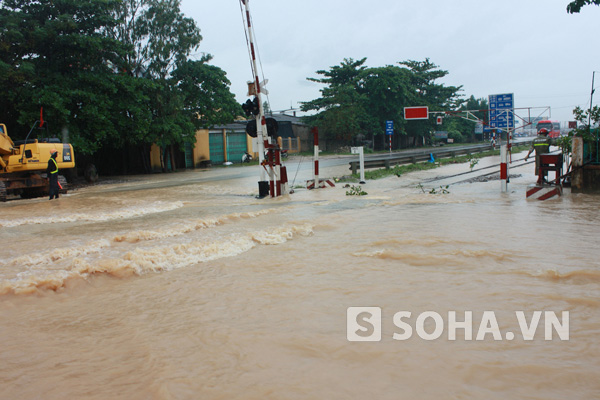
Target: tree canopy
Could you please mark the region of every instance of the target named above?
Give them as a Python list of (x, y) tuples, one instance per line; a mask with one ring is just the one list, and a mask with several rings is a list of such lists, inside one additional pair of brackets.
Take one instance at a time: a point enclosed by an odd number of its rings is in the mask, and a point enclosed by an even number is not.
[(107, 145), (117, 149), (127, 145), (147, 145), (156, 143), (164, 148), (194, 140), (193, 133), (197, 128), (231, 121), (240, 108), (229, 89), (230, 84), (224, 71), (209, 63), (212, 57), (207, 54), (195, 55), (202, 38), (195, 22), (180, 12), (180, 0), (58, 0), (41, 2), (36, 0), (4, 0), (0, 6), (0, 83), (4, 89), (0, 100), (0, 120), (11, 127), (11, 135), (25, 132), (39, 116), (40, 108), (44, 109), (44, 118), (55, 132), (68, 130), (71, 141), (79, 153), (90, 154)]
[(323, 78), (306, 78), (311, 81), (323, 84), (320, 98), (302, 104), (301, 110), (316, 113), (307, 119), (311, 124), (318, 125), (326, 137), (348, 143), (361, 136), (376, 137), (385, 133), (385, 121), (392, 119), (395, 123), (395, 130), (402, 135), (430, 137), (434, 129), (434, 121), (405, 121), (403, 117), (403, 108), (409, 106), (428, 106), (431, 111), (454, 109), (460, 104), (459, 97), (460, 87), (446, 86), (436, 81), (449, 73), (440, 69), (428, 59), (421, 61), (406, 60), (395, 65), (370, 68), (365, 65), (366, 58), (358, 60), (345, 59), (339, 64), (328, 69), (315, 72)]
[(600, 0), (575, 0), (571, 2), (570, 2), (567, 7), (567, 12), (572, 14), (574, 13), (578, 13), (580, 12), (582, 7), (586, 5), (590, 5), (592, 4), (596, 5), (600, 5)]

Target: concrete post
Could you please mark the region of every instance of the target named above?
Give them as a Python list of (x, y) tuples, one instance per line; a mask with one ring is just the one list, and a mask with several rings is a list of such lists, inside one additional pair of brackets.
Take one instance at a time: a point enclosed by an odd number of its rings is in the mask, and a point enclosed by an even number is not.
[(500, 171), (501, 189), (502, 192), (505, 193), (509, 190), (507, 189), (508, 171), (508, 148), (506, 144), (505, 144), (501, 146), (501, 167)]
[(583, 189), (583, 138), (579, 137), (572, 137), (572, 164), (571, 185), (572, 191), (576, 192), (584, 190)]

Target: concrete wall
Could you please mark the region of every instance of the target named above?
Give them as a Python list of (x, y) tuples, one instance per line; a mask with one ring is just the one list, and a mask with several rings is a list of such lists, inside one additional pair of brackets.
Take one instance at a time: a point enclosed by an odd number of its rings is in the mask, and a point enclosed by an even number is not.
[[(572, 179), (571, 189), (572, 193), (583, 193), (596, 194), (600, 193), (600, 165), (588, 165), (580, 169), (580, 174), (574, 174)], [(573, 180), (575, 178), (575, 183)]]
[(293, 125), (292, 128), (295, 136), (299, 139), (300, 143), (300, 147), (299, 151), (303, 152), (312, 151), (314, 148), (313, 135), (309, 126), (305, 125)]
[(587, 188), (588, 192), (600, 192), (600, 165), (589, 165), (584, 168), (584, 187)]
[(571, 191), (574, 193), (600, 193), (600, 165), (589, 165), (583, 166), (584, 159), (583, 156), (583, 139), (579, 137), (573, 137), (572, 144), (572, 165), (573, 171), (571, 177)]

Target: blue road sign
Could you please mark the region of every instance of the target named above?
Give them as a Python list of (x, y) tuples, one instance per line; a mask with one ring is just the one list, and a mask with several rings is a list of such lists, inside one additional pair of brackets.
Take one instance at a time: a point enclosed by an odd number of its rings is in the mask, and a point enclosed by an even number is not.
[(394, 123), (395, 122), (387, 120), (389, 121), (386, 121), (386, 134), (389, 135), (393, 135), (394, 125)]
[(489, 126), (493, 129), (514, 129), (515, 125), (514, 108), (514, 94), (499, 94), (495, 95), (489, 95)]

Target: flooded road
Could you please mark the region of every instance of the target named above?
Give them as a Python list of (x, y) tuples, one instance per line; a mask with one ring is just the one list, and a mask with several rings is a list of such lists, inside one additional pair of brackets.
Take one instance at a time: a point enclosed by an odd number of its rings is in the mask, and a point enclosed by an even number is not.
[[(327, 399), (565, 399), (600, 398), (600, 265), (598, 197), (566, 193), (560, 200), (526, 202), (525, 187), (535, 180), (531, 165), (511, 170), (510, 193), (500, 194), (500, 182), (464, 183), (430, 179), (469, 171), (467, 163), (373, 181), (362, 186), (367, 196), (347, 196), (344, 186), (312, 191), (296, 187), (294, 194), (275, 199), (256, 200), (258, 167), (231, 167), (143, 177), (81, 189), (52, 202), (42, 199), (11, 201), (0, 205), (0, 360), (0, 399)], [(381, 341), (349, 341), (349, 307), (374, 307), (381, 310)], [(311, 177), (310, 160), (289, 159), (288, 175), (299, 186)], [(565, 327), (564, 312), (568, 312), (568, 340), (550, 328), (551, 339), (545, 340), (547, 318), (555, 314)], [(457, 339), (449, 340), (450, 315), (455, 310), (459, 321), (472, 314), (472, 339), (464, 328), (455, 329)], [(349, 174), (347, 162), (323, 162), (321, 176), (336, 177)], [(418, 317), (430, 311), (443, 317), (442, 335), (430, 339), (438, 326), (428, 317), (420, 335)], [(532, 341), (527, 339), (517, 311), (524, 312), (527, 327), (534, 326), (535, 311), (543, 311)], [(404, 321), (414, 329), (411, 337), (398, 340), (405, 330), (395, 316), (399, 311), (412, 313)], [(498, 157), (483, 158), (477, 167), (499, 163)], [(488, 312), (494, 313), (500, 336), (495, 333)], [(378, 327), (357, 319), (367, 331)]]

